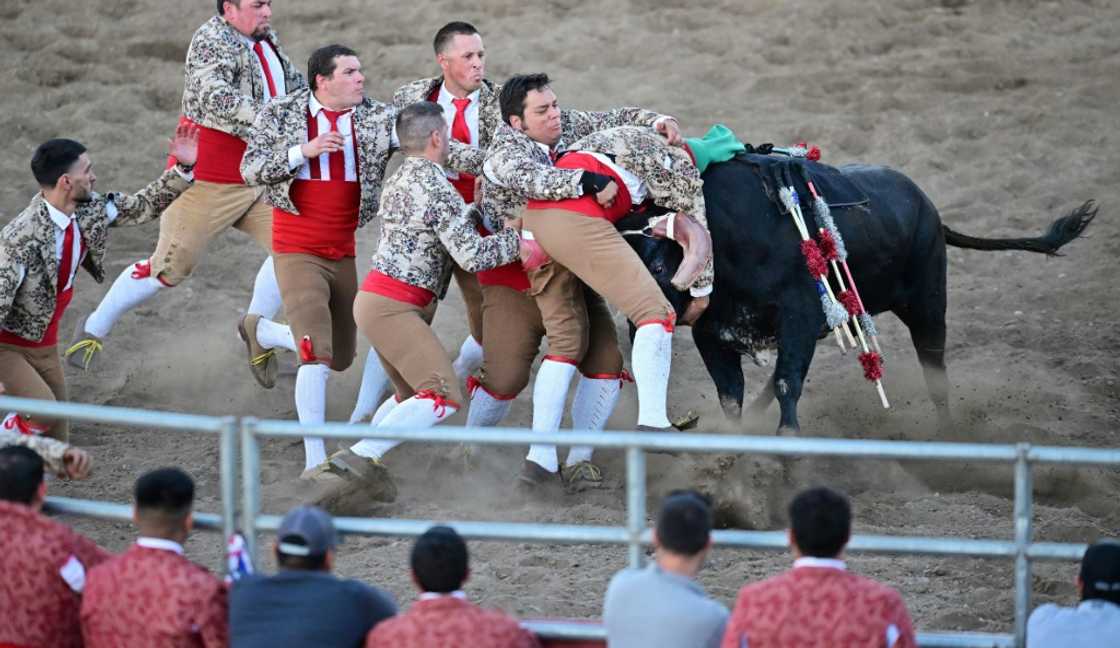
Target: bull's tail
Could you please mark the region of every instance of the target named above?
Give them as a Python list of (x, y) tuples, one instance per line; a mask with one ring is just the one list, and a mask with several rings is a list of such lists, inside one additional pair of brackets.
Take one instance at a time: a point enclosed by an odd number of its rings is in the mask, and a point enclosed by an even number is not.
[(956, 247), (983, 250), (1020, 250), (1036, 252), (1058, 257), (1061, 247), (1080, 236), (1097, 214), (1098, 208), (1094, 200), (1088, 200), (1069, 214), (1054, 221), (1045, 235), (1033, 238), (982, 238), (969, 236), (955, 231), (943, 224), (942, 227), (947, 244)]

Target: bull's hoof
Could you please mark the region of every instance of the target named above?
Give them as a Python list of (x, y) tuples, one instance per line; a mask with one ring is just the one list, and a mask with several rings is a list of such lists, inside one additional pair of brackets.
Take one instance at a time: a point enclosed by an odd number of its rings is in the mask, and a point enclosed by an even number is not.
[(797, 427), (783, 425), (778, 427), (776, 432), (776, 436), (783, 437), (798, 437), (801, 430)]

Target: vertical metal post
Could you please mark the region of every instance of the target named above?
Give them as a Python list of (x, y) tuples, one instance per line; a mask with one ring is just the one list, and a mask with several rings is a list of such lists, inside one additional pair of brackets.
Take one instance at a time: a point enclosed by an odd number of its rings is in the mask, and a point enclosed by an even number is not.
[(642, 564), (642, 557), (641, 536), (645, 529), (646, 471), (645, 456), (642, 448), (634, 447), (628, 447), (626, 456), (627, 472), (627, 528), (629, 536), (628, 546), (629, 564), (631, 568), (640, 568)]
[(223, 533), (227, 541), (236, 530), (238, 508), (237, 504), (238, 484), (237, 480), (238, 472), (237, 460), (238, 456), (238, 427), (237, 420), (232, 416), (223, 418), (220, 436), (220, 493), (222, 508)]
[(1032, 537), (1033, 497), (1033, 486), (1031, 469), (1028, 462), (1029, 444), (1021, 443), (1017, 445), (1017, 455), (1014, 477), (1015, 481), (1014, 502), (1016, 555), (1015, 564), (1015, 618), (1014, 623), (1015, 645), (1019, 648), (1024, 648), (1026, 644), (1026, 628), (1030, 607), (1032, 583), (1030, 561), (1027, 553)]
[(242, 514), (242, 530), (245, 537), (247, 553), (253, 565), (258, 565), (256, 527), (256, 519), (260, 510), (260, 466), (259, 443), (254, 433), (255, 419), (249, 418), (243, 418), (241, 422), (241, 436), (243, 493)]

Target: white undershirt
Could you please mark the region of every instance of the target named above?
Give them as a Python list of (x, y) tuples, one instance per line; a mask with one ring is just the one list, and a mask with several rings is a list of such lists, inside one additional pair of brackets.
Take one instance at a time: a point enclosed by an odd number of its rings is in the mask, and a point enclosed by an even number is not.
[[(271, 43), (266, 39), (261, 41), (264, 57), (268, 64), (276, 91), (276, 96), (286, 96), (286, 85), (281, 61)], [(253, 58), (257, 61), (257, 65), (263, 86), (266, 101), (275, 97), (269, 96), (269, 84), (264, 68), (260, 63), (254, 49), (256, 41), (239, 33), (242, 41), (250, 50)]]
[(461, 590), (457, 590), (449, 593), (422, 592), (419, 596), (419, 600), (423, 601), (428, 600), (434, 600), (444, 598), (456, 598), (462, 600), (466, 600), (465, 592)]
[(137, 538), (136, 545), (144, 548), (169, 551), (183, 556), (183, 549), (182, 545), (174, 541), (162, 538), (141, 536)]
[[(349, 110), (338, 118), (337, 129), (339, 133), (343, 138), (343, 150), (345, 165), (345, 181), (357, 181), (357, 170), (352, 122), (353, 110)], [(306, 180), (312, 180), (311, 164), (319, 164), (319, 180), (331, 180), (330, 173), (329, 153), (324, 153), (320, 155), (313, 161), (305, 159), (300, 146), (294, 146), (289, 151), (289, 168), (301, 167), (295, 178)], [(325, 133), (330, 131), (330, 122), (322, 111), (326, 108), (320, 103), (313, 92), (309, 94), (308, 107), (310, 112), (316, 119), (318, 133)]]
[[(72, 223), (75, 231), (72, 243), (71, 258), (75, 260), (70, 269), (70, 274), (64, 287), (63, 291), (72, 287), (74, 279), (82, 261), (81, 252), (81, 234), (77, 223), (71, 215), (67, 215), (56, 208), (49, 202), (44, 200), (48, 210), (49, 217), (55, 225), (55, 248), (56, 256), (60, 264), (63, 257), (63, 249), (66, 231)], [(115, 206), (111, 201), (107, 203), (107, 216), (110, 223), (117, 217), (117, 211)]]

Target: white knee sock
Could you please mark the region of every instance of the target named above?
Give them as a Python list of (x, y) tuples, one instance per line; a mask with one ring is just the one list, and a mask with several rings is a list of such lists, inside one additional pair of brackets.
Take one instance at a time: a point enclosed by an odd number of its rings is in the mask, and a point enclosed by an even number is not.
[(471, 374), (481, 366), (483, 361), (483, 347), (469, 334), (461, 346), (458, 355), (453, 363), (452, 367), (456, 375), (460, 380), (464, 380), (467, 376)]
[(280, 324), (262, 316), (257, 322), (256, 333), (258, 344), (267, 349), (274, 348), (282, 348), (294, 352), (297, 350), (289, 325)]
[(154, 296), (164, 285), (155, 277), (132, 278), (132, 273), (136, 271), (138, 264), (147, 264), (148, 260), (142, 260), (137, 264), (127, 265), (114, 281), (110, 289), (102, 299), (97, 308), (90, 314), (85, 324), (85, 332), (99, 338), (105, 338), (120, 316)]
[[(621, 378), (590, 378), (580, 375), (572, 405), (572, 429), (578, 431), (588, 430), (599, 431), (603, 430), (618, 401), (621, 390)], [(571, 466), (583, 461), (591, 461), (593, 448), (586, 446), (572, 446), (565, 461), (565, 466)]]
[(282, 301), (275, 273), (273, 257), (269, 255), (260, 267), (256, 276), (251, 300), (246, 313), (260, 315), (264, 318), (273, 319), (282, 308)]
[[(364, 439), (349, 447), (351, 451), (361, 456), (378, 459), (386, 452), (396, 446), (399, 442), (376, 439)], [(392, 393), (375, 411), (369, 424), (371, 428), (379, 426), (384, 420), (400, 403)]]
[(512, 399), (497, 399), (479, 385), (471, 395), (466, 425), (468, 427), (491, 427), (496, 426), (507, 416), (512, 404)]
[(639, 406), (638, 425), (642, 425), (663, 428), (671, 426), (667, 416), (667, 393), (671, 362), (672, 333), (658, 323), (640, 326), (635, 333), (632, 348), (632, 366), (638, 393)]
[[(304, 364), (298, 368), (295, 385), (295, 401), (298, 417), (301, 424), (320, 424), (325, 422), (326, 396), (326, 389), (330, 371), (328, 366), (320, 364)], [(305, 457), (305, 469), (313, 468), (326, 460), (325, 444), (323, 438), (311, 437), (304, 437)]]
[[(398, 404), (379, 422), (377, 428), (403, 428), (416, 429), (432, 427), (456, 413), (458, 408), (449, 404), (436, 404), (431, 398), (413, 396)], [(380, 439), (366, 439), (351, 447), (352, 452), (373, 459), (379, 459), (390, 450), (400, 444), (400, 441)]]
[[(576, 368), (573, 364), (545, 359), (542, 363), (534, 381), (533, 400), (533, 411), (532, 430), (542, 432), (558, 432), (561, 423), (570, 382)], [(559, 467), (556, 446), (551, 444), (532, 444), (525, 458), (536, 463), (550, 472), (557, 472)]]
[(371, 347), (368, 352), (365, 361), (361, 383), (354, 408), (349, 420), (350, 423), (355, 423), (369, 416), (373, 415), (389, 381), (375, 349)]

